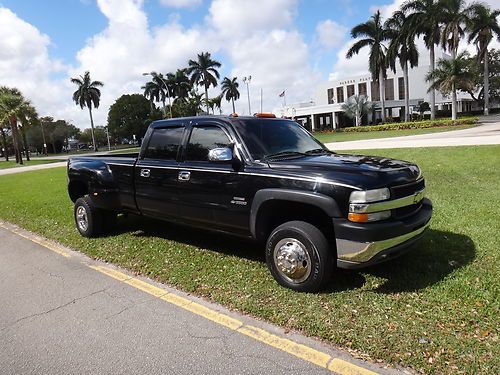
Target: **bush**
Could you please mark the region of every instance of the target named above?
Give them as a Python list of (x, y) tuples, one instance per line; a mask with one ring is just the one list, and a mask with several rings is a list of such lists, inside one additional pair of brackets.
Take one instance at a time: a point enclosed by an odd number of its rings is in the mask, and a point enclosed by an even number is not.
[(400, 123), (384, 124), (380, 125), (368, 126), (352, 127), (344, 128), (340, 131), (345, 132), (359, 132), (382, 131), (394, 130), (413, 129), (419, 129), (436, 127), (451, 126), (468, 125), (472, 125), (477, 123), (479, 119), (476, 117), (469, 117), (455, 120), (445, 119), (440, 119), (433, 121), (423, 121)]

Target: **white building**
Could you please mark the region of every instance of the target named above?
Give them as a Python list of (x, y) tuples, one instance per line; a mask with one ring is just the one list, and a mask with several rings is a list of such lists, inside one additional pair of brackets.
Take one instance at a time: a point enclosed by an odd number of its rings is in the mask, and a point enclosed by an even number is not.
[[(332, 129), (354, 125), (354, 120), (348, 118), (344, 115), (341, 106), (351, 95), (365, 95), (374, 105), (374, 111), (363, 118), (363, 124), (375, 124), (381, 120), (381, 108), (378, 82), (373, 81), (370, 74), (348, 77), (340, 79), (331, 79), (318, 87), (316, 91), (315, 99), (310, 102), (293, 104), (278, 108), (273, 111), (277, 116), (293, 118), (309, 130), (314, 131)], [(404, 116), (405, 104), (405, 94), (402, 69), (395, 72), (388, 70), (385, 85), (385, 96), (386, 116), (393, 117), (396, 121)], [(430, 103), (430, 95), (427, 91), (428, 87), (425, 77), (430, 68), (428, 61), (409, 71), (410, 113), (418, 111), (418, 104), (424, 101)], [(481, 110), (471, 98), (469, 94), (458, 92), (458, 112), (468, 112), (472, 110)], [(436, 110), (451, 111), (451, 98), (444, 97), (436, 90)], [(440, 55), (437, 59), (447, 55)]]

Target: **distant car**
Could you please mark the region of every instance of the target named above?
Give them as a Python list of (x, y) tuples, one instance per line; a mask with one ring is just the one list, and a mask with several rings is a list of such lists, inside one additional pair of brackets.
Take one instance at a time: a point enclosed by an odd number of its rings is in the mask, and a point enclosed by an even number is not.
[(87, 149), (89, 148), (88, 144), (78, 144), (78, 149), (81, 150)]
[[(203, 116), (156, 121), (150, 125), (138, 154), (72, 157), (68, 162), (69, 195), (73, 202), (76, 227), (83, 236), (92, 237), (109, 230), (119, 212), (128, 212), (252, 238), (266, 243), (265, 250), (267, 264), (273, 277), (282, 285), (297, 291), (315, 291), (325, 283), (335, 268), (361, 268), (398, 257), (425, 232), (432, 215), (432, 203), (424, 197), (425, 181), (418, 166), (412, 163), (380, 157), (338, 154), (329, 150), (300, 125), (291, 120), (271, 118), (262, 114), (250, 117)], [(251, 279), (252, 275), (242, 275)]]

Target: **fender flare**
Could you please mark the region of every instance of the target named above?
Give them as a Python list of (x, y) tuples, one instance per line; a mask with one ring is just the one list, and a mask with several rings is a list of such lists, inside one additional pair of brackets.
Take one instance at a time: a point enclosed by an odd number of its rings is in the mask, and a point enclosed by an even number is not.
[(273, 200), (296, 202), (310, 205), (320, 209), (327, 215), (330, 217), (341, 217), (342, 215), (337, 203), (334, 198), (320, 193), (306, 191), (285, 189), (276, 189), (271, 188), (267, 189), (262, 189), (257, 192), (252, 202), (250, 217), (250, 230), (253, 238), (257, 238), (257, 219), (258, 213), (262, 205), (266, 202)]

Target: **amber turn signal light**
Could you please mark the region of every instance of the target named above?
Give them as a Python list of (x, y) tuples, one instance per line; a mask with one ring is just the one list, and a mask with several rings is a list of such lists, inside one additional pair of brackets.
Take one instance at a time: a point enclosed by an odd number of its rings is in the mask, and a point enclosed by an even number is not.
[(358, 222), (363, 223), (367, 222), (369, 218), (368, 215), (369, 214), (359, 213), (349, 213), (348, 216), (348, 220), (354, 222)]

